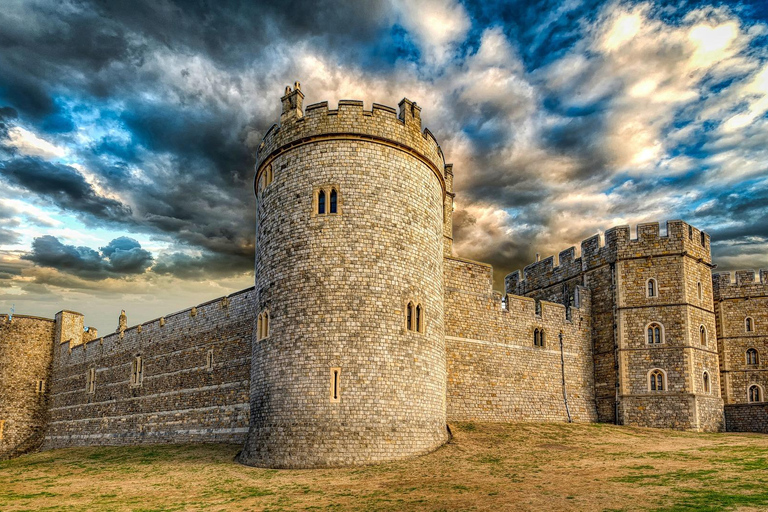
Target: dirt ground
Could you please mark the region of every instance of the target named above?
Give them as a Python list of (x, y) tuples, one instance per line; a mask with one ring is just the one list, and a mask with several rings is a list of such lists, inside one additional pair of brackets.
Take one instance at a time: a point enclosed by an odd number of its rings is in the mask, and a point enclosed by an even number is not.
[(0, 464), (0, 511), (41, 510), (424, 510), (590, 510), (609, 511), (628, 510), (704, 511), (709, 510), (768, 510), (768, 436), (757, 434), (700, 434), (596, 424), (463, 424), (452, 425), (453, 441), (429, 455), (391, 463), (347, 469), (307, 470), (274, 470), (245, 467), (232, 462), (240, 447), (233, 445), (160, 445), (140, 447), (109, 447), (60, 450), (33, 454)]

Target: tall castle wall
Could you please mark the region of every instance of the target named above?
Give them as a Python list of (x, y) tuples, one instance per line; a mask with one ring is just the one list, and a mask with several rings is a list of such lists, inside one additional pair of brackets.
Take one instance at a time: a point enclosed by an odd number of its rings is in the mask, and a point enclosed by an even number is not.
[[(433, 450), (447, 440), (445, 413), (445, 346), (443, 320), (443, 279), (445, 180), (443, 154), (430, 133), (421, 129), (419, 107), (403, 99), (399, 111), (378, 105), (365, 112), (361, 101), (340, 101), (338, 110), (329, 110), (324, 102), (301, 110), (302, 92), (289, 90), (283, 99), (284, 109), (280, 126), (268, 132), (259, 150), (257, 177), (258, 225), (256, 251), (257, 312), (269, 316), (269, 332), (253, 344), (250, 434), (240, 460), (246, 464), (275, 467), (312, 467), (363, 464), (409, 456)], [(407, 329), (406, 305), (422, 305), (424, 332)], [(338, 213), (318, 214), (319, 189), (329, 198), (332, 189), (338, 193)]]
[[(722, 402), (719, 395), (718, 357), (710, 277), (711, 260), (708, 235), (681, 221), (669, 221), (666, 235), (661, 236), (658, 223), (638, 225), (636, 239), (631, 239), (629, 226), (615, 227), (605, 232), (605, 245), (601, 247), (599, 237), (593, 237), (582, 242), (582, 256), (576, 259), (574, 247), (560, 254), (560, 264), (555, 268), (553, 258), (547, 258), (506, 277), (507, 293), (517, 293), (542, 300), (562, 301), (565, 291), (580, 283), (592, 290), (592, 315), (596, 394), (600, 420), (626, 424), (701, 430), (718, 430), (722, 428)], [(662, 393), (650, 391), (649, 372), (656, 368), (664, 372), (665, 385)], [(647, 343), (647, 327), (654, 322), (662, 324), (664, 333), (662, 344)], [(652, 278), (656, 280), (657, 296), (647, 297), (647, 282)], [(700, 340), (701, 326), (707, 331), (706, 342)]]
[(39, 447), (47, 423), (49, 400), (48, 386), (53, 356), (53, 346), (55, 331), (55, 322), (50, 319), (15, 314), (10, 320), (8, 315), (0, 315), (0, 459), (16, 456)]
[[(589, 422), (598, 420), (594, 397), (594, 378), (591, 341), (590, 293), (586, 288), (578, 287), (573, 290), (576, 295), (573, 307), (546, 302), (537, 305), (535, 299), (507, 295), (502, 308), (502, 295), (492, 290), (492, 269), (489, 265), (457, 258), (445, 258), (446, 340), (448, 373), (447, 412), (449, 421), (567, 421)], [(544, 329), (544, 346), (534, 344), (534, 329)]]
[[(76, 319), (60, 323), (65, 333), (55, 348), (55, 358), (50, 387), (50, 422), (45, 437), (44, 449), (77, 446), (177, 442), (243, 442), (248, 428), (251, 343), (255, 292), (251, 288), (133, 327), (91, 341), (87, 332), (82, 341), (66, 335), (66, 326), (78, 323)], [(132, 382), (137, 358), (142, 362), (139, 382)], [(89, 382), (91, 375), (95, 378), (91, 387)], [(79, 324), (82, 332), (82, 317)]]
[[(754, 271), (737, 271), (735, 282), (727, 272), (713, 275), (717, 323), (717, 331), (720, 342), (720, 360), (723, 379), (723, 395), (727, 404), (748, 403), (748, 386), (755, 384), (768, 392), (768, 271), (764, 270), (758, 274)], [(748, 364), (746, 354), (748, 349), (756, 349), (758, 357), (757, 364)], [(747, 330), (746, 321), (747, 317), (752, 319), (753, 328), (751, 332)]]

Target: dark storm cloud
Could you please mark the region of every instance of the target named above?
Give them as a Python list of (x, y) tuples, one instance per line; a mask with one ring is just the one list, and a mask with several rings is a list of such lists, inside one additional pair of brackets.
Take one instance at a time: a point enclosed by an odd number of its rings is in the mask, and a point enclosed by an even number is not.
[(69, 166), (53, 163), (34, 157), (23, 157), (0, 162), (0, 176), (13, 185), (19, 186), (36, 193), (63, 209), (84, 213), (104, 221), (114, 221), (129, 222), (131, 215), (130, 207), (118, 201), (98, 195), (93, 188), (78, 171)]
[(153, 268), (153, 272), (163, 275), (170, 275), (182, 279), (206, 279), (229, 276), (235, 274), (253, 270), (253, 260), (248, 260), (247, 267), (242, 259), (235, 256), (208, 253), (198, 256), (193, 256), (181, 253), (173, 253), (159, 257)]
[(55, 236), (46, 235), (34, 239), (32, 243), (32, 252), (21, 257), (43, 267), (54, 268), (66, 274), (72, 274), (88, 280), (99, 280), (111, 277), (121, 277), (126, 275), (143, 273), (151, 266), (153, 259), (152, 254), (142, 248), (136, 240), (126, 237), (122, 237), (112, 240), (106, 247), (102, 247), (100, 252), (87, 247), (62, 244)]

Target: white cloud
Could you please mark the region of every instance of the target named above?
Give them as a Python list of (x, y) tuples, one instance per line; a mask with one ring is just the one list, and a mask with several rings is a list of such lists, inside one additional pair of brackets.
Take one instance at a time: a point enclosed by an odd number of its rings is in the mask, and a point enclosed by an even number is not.
[(67, 155), (68, 152), (66, 148), (55, 145), (39, 137), (33, 133), (19, 126), (15, 126), (9, 130), (8, 134), (9, 138), (9, 145), (17, 150), (23, 155), (34, 156), (48, 159), (61, 158)]
[(451, 0), (421, 0), (417, 2), (409, 0), (391, 0), (392, 6), (399, 15), (398, 19), (400, 23), (415, 39), (418, 44), (426, 63), (432, 65), (442, 65), (452, 56), (457, 44), (463, 41), (471, 25), (470, 19), (461, 3)]

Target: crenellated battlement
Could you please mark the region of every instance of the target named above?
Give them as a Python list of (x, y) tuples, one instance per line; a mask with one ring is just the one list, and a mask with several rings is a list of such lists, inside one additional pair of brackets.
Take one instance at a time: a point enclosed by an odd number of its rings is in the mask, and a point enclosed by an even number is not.
[[(75, 364), (81, 362), (81, 357), (95, 346), (106, 346), (112, 349), (120, 345), (130, 346), (140, 337), (150, 341), (153, 336), (163, 330), (181, 329), (186, 328), (192, 332), (193, 325), (186, 325), (190, 319), (195, 319), (199, 322), (205, 322), (208, 317), (213, 317), (212, 313), (223, 309), (233, 311), (235, 315), (245, 316), (252, 311), (252, 303), (255, 296), (253, 286), (226, 296), (216, 298), (186, 309), (155, 319), (128, 327), (124, 331), (120, 331), (101, 337), (95, 337), (96, 330), (89, 336), (86, 330), (82, 342), (71, 343), (65, 340), (61, 344), (62, 362)], [(67, 353), (69, 357), (62, 357)]]
[(739, 270), (735, 272), (735, 278), (734, 280), (731, 272), (724, 272), (713, 274), (713, 292), (715, 301), (734, 298), (764, 297), (768, 296), (768, 269), (761, 269), (759, 270)]
[[(262, 173), (277, 156), (298, 146), (324, 140), (362, 140), (396, 148), (414, 155), (432, 168), (445, 191), (445, 159), (441, 148), (433, 134), (427, 129), (421, 129), (421, 109), (416, 103), (404, 98), (399, 104), (399, 110), (375, 102), (370, 110), (365, 110), (363, 102), (358, 100), (340, 100), (336, 109), (329, 109), (327, 101), (312, 104), (303, 109), (303, 94), (299, 88), (291, 90), (289, 86), (283, 99), (283, 113), (278, 124), (273, 125), (264, 136), (258, 148), (255, 184), (259, 182)], [(279, 169), (274, 169), (275, 174), (279, 173)]]
[(576, 256), (576, 247), (571, 247), (559, 253), (557, 263), (554, 256), (550, 256), (509, 274), (505, 277), (505, 288), (508, 293), (524, 294), (529, 290), (546, 287), (578, 277), (581, 273), (592, 270), (604, 264), (626, 259), (654, 257), (672, 255), (687, 255), (710, 265), (711, 260), (709, 235), (683, 221), (674, 220), (666, 222), (666, 233), (662, 235), (660, 223), (645, 223), (637, 225), (635, 239), (631, 235), (631, 227), (627, 225), (613, 227), (605, 231), (604, 235), (597, 234), (582, 241), (580, 245), (580, 256)]

